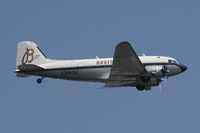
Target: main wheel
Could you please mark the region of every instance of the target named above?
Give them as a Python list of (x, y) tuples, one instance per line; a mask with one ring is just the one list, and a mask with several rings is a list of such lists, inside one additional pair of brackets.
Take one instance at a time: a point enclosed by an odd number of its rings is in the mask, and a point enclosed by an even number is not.
[(40, 77), (38, 80), (37, 78), (37, 83), (40, 84), (42, 83), (42, 79)]
[(136, 86), (137, 90), (142, 91), (146, 88), (145, 87), (144, 85), (138, 85)]

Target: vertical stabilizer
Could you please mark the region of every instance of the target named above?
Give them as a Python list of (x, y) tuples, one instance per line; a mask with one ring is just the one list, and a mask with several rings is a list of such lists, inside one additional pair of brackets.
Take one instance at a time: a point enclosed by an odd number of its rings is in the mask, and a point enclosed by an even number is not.
[(42, 52), (37, 46), (36, 44), (30, 41), (24, 41), (19, 43), (18, 42), (17, 53), (16, 66), (17, 68), (16, 68), (18, 71), (18, 68), (20, 65), (24, 65), (29, 64), (35, 65), (37, 66), (42, 64), (47, 63), (47, 59), (45, 55)]

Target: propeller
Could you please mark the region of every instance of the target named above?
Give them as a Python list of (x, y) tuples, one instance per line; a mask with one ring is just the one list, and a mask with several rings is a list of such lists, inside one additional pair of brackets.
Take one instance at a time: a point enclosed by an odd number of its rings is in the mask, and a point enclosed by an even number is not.
[(163, 65), (162, 69), (160, 71), (162, 72), (163, 76), (167, 76), (166, 75), (169, 71), (166, 65)]
[(160, 90), (160, 96), (162, 92), (162, 87), (161, 82), (159, 86)]
[(160, 92), (160, 96), (162, 91), (162, 86), (161, 82), (164, 80), (161, 79), (157, 79), (157, 81), (159, 84)]
[(163, 65), (163, 68), (159, 71), (161, 71), (164, 77), (164, 82), (166, 87), (166, 80), (168, 77), (167, 76), (167, 72), (168, 74), (169, 70), (166, 65)]
[(167, 73), (169, 73), (169, 70), (166, 65), (163, 65), (162, 69), (159, 71), (161, 71), (164, 78), (165, 79), (161, 79), (159, 80), (160, 86), (159, 84), (160, 90), (160, 95), (162, 91), (162, 84), (161, 83), (163, 80), (166, 88), (167, 81), (166, 81), (168, 77), (167, 78)]

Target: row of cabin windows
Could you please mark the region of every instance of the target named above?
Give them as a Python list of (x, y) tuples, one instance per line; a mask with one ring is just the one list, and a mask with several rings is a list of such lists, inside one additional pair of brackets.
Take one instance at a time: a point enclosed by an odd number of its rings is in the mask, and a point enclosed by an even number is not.
[[(97, 60), (96, 63), (98, 65), (102, 64), (101, 65), (103, 64), (106, 65), (112, 65), (113, 64), (113, 60)], [(168, 60), (168, 63), (176, 63), (177, 65), (177, 61), (173, 60)]]

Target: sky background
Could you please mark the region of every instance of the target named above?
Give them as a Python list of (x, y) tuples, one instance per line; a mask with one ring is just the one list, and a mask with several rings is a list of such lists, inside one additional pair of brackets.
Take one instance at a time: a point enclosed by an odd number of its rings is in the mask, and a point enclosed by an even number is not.
[[(0, 51), (1, 69), (0, 80), (1, 78), (0, 97), (0, 132), (3, 133), (71, 133), (134, 133), (156, 133), (160, 132), (165, 133), (174, 132), (189, 133), (200, 133), (200, 103), (199, 73), (200, 27), (200, 2), (196, 0), (132, 0), (128, 1), (124, 0), (86, 0), (82, 1), (72, 0), (36, 0), (32, 1), (26, 0), (0, 0), (0, 43), (1, 47)], [(188, 68), (186, 72), (171, 78), (167, 79), (167, 87), (163, 86), (162, 93), (160, 96), (159, 87), (155, 87), (150, 91), (137, 91), (135, 87), (123, 87), (101, 90), (97, 89), (104, 85), (100, 83), (79, 82), (51, 79), (46, 78), (40, 86), (36, 82), (37, 77), (21, 78), (17, 78), (14, 72), (15, 68), (17, 43), (24, 40), (29, 40), (35, 42), (49, 59), (79, 59), (101, 57), (113, 57), (114, 49), (116, 45), (121, 41), (129, 41), (132, 45), (138, 55), (146, 54), (147, 55), (157, 55), (170, 56), (175, 58), (181, 63), (185, 64)]]

